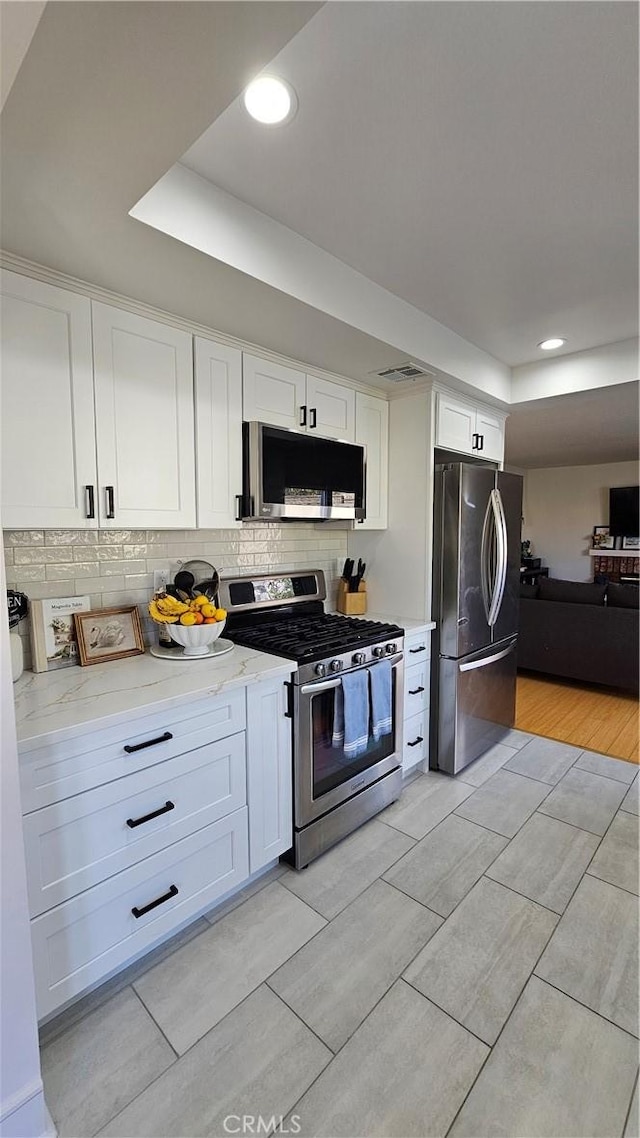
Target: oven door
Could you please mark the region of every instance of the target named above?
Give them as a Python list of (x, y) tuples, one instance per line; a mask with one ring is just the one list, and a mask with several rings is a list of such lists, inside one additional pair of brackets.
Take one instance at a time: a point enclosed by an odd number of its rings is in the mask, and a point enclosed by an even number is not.
[(352, 797), (358, 792), (401, 765), (402, 749), (402, 716), (403, 654), (392, 656), (392, 732), (376, 742), (371, 738), (367, 750), (353, 759), (345, 756), (343, 749), (332, 745), (335, 693), (341, 682), (340, 676), (295, 687), (294, 704), (295, 739), (294, 765), (295, 826), (301, 828)]

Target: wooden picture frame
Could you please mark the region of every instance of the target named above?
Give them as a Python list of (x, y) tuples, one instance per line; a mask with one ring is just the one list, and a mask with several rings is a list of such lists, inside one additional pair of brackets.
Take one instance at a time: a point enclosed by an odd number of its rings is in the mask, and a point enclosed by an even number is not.
[(145, 649), (140, 619), (137, 605), (117, 608), (94, 610), (74, 614), (74, 619), (80, 665), (85, 666), (110, 661), (122, 659), (144, 653)]

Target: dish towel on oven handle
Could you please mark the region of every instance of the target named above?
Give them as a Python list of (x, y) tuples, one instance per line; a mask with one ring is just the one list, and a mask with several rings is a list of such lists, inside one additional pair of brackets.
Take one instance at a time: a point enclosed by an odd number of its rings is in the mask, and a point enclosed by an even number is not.
[(376, 742), (392, 732), (392, 667), (390, 659), (383, 659), (369, 669), (371, 692), (371, 705), (372, 733), (373, 737)]
[(366, 751), (368, 747), (370, 711), (368, 669), (360, 669), (342, 676), (340, 685), (335, 688), (332, 746), (336, 748), (342, 747), (345, 757), (352, 760)]

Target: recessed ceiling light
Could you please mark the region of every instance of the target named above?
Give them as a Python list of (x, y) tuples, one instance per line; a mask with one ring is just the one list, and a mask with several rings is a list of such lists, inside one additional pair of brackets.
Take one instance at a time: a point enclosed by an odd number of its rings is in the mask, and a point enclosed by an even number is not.
[(297, 108), (297, 99), (293, 88), (283, 80), (274, 76), (263, 75), (252, 81), (244, 91), (244, 104), (248, 113), (259, 122), (265, 125), (281, 124), (293, 118)]
[(546, 351), (550, 351), (561, 347), (566, 343), (565, 339), (556, 337), (541, 341), (538, 345), (539, 348)]

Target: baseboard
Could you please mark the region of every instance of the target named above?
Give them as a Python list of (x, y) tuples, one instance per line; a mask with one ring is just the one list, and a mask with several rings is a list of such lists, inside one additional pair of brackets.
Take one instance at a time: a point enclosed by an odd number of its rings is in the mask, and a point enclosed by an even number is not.
[(2, 1103), (0, 1115), (0, 1138), (56, 1138), (57, 1132), (45, 1103), (42, 1080), (38, 1078), (28, 1084), (10, 1098)]

